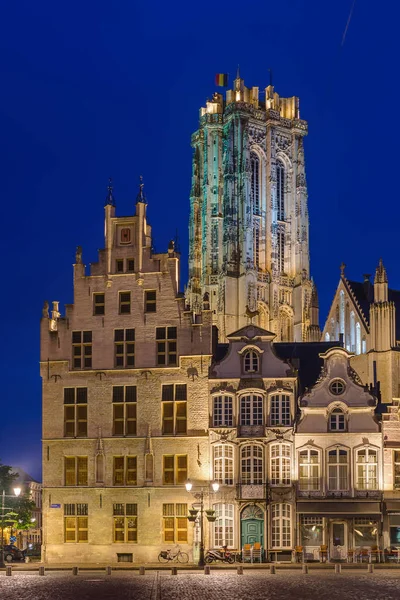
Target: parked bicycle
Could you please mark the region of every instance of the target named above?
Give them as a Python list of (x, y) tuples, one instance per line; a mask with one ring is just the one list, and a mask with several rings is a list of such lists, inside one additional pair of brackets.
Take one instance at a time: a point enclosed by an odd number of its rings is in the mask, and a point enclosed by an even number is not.
[(189, 557), (187, 553), (181, 551), (180, 546), (178, 545), (173, 549), (168, 549), (159, 553), (158, 558), (159, 563), (167, 563), (171, 561), (176, 561), (182, 563), (188, 563)]

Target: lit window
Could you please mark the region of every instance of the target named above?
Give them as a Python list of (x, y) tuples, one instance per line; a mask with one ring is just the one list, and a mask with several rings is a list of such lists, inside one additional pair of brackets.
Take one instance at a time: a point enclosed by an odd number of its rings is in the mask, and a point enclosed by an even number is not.
[(247, 372), (257, 372), (259, 369), (259, 357), (258, 353), (253, 350), (248, 350), (244, 355), (244, 371)]
[(345, 431), (346, 425), (345, 416), (341, 409), (337, 408), (333, 410), (332, 411), (329, 417), (329, 427), (330, 431)]
[(88, 485), (88, 457), (79, 456), (77, 457), (64, 457), (65, 485), (66, 486), (84, 486)]
[(234, 547), (234, 504), (229, 504), (218, 503), (213, 505), (213, 508), (215, 512), (216, 520), (214, 524), (214, 547), (221, 547), (225, 546), (230, 547)]
[(135, 329), (118, 329), (114, 331), (114, 361), (115, 367), (120, 367), (131, 368), (135, 366)]
[(64, 504), (64, 543), (88, 543), (88, 504), (83, 504), (79, 503), (77, 504)]
[(290, 396), (283, 394), (278, 394), (271, 396), (270, 401), (270, 426), (291, 426)]
[(77, 388), (64, 388), (64, 437), (87, 437), (87, 405), (88, 399), (87, 392), (87, 388), (79, 387)]
[(246, 485), (253, 484), (262, 484), (264, 480), (263, 475), (263, 450), (261, 446), (255, 445), (246, 445), (241, 448), (240, 457), (241, 455), (241, 463), (240, 467), (241, 471), (241, 483)]
[(240, 425), (244, 426), (263, 425), (263, 397), (258, 395), (250, 395), (242, 396), (240, 399)]
[(272, 548), (291, 548), (291, 504), (283, 503), (281, 504), (272, 504), (271, 509), (271, 518)]
[(287, 444), (272, 444), (270, 447), (270, 458), (271, 486), (286, 486), (291, 484), (291, 447)]
[(188, 479), (187, 472), (187, 455), (163, 455), (163, 485), (180, 485), (185, 483)]
[(183, 435), (187, 433), (187, 388), (186, 384), (168, 384), (162, 386), (162, 431), (163, 435)]
[(137, 456), (114, 456), (113, 461), (113, 486), (133, 486), (137, 485)]
[(394, 450), (393, 453), (394, 478), (394, 488), (396, 489), (400, 489), (400, 450)]
[(233, 398), (230, 396), (218, 396), (213, 398), (213, 427), (233, 427)]
[(72, 331), (72, 343), (73, 365), (73, 369), (92, 368), (92, 331)]
[(177, 327), (156, 327), (156, 341), (157, 363), (158, 366), (176, 366), (177, 362)]
[(167, 504), (163, 504), (163, 543), (171, 543), (188, 542), (188, 521), (187, 517), (188, 511), (187, 504), (180, 503), (178, 504), (169, 503)]
[(113, 436), (125, 436), (136, 435), (137, 419), (137, 409), (136, 405), (137, 397), (137, 390), (136, 386), (113, 386), (112, 398), (113, 406)]
[(348, 490), (348, 451), (342, 448), (337, 448), (329, 451), (328, 456), (328, 489), (331, 491), (344, 491)]
[(302, 491), (318, 491), (320, 488), (320, 456), (319, 451), (310, 449), (299, 451), (299, 489)]
[(370, 448), (362, 448), (356, 451), (356, 467), (357, 471), (356, 480), (357, 488), (360, 490), (376, 490), (378, 485), (377, 476), (377, 451)]
[(113, 529), (114, 537), (113, 535), (114, 542), (119, 543), (129, 542), (133, 543), (137, 542), (137, 504), (113, 504)]
[(214, 480), (223, 485), (233, 485), (233, 447), (228, 444), (218, 444), (213, 446), (214, 452)]

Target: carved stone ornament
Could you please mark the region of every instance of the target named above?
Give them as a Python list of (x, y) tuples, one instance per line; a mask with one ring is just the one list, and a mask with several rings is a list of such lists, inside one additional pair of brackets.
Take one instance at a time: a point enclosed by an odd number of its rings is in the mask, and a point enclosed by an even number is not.
[(42, 317), (44, 318), (48, 318), (49, 316), (49, 303), (48, 301), (44, 301), (42, 312)]
[(291, 146), (292, 142), (291, 138), (288, 136), (277, 134), (275, 139), (276, 149), (281, 151), (285, 151)]
[(76, 264), (82, 264), (82, 248), (81, 246), (77, 246), (76, 250), (75, 261)]

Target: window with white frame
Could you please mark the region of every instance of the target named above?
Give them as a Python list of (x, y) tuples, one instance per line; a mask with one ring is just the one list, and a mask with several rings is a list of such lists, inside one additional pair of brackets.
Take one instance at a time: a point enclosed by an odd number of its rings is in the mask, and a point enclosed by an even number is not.
[(377, 461), (378, 455), (377, 450), (367, 447), (356, 450), (356, 482), (358, 490), (376, 490), (378, 482), (377, 479)]
[(349, 489), (348, 480), (349, 468), (348, 451), (343, 448), (336, 448), (328, 451), (328, 489), (331, 491), (345, 491)]
[(329, 419), (329, 431), (345, 431), (346, 425), (345, 415), (340, 408), (334, 408), (330, 414)]
[(291, 422), (290, 396), (285, 394), (275, 394), (270, 397), (270, 426), (290, 426)]
[(233, 446), (229, 444), (218, 444), (214, 446), (214, 480), (221, 484), (228, 485), (233, 485)]
[(240, 424), (249, 426), (256, 425), (263, 425), (263, 397), (255, 394), (249, 394), (251, 395), (242, 396), (240, 399)]
[(271, 538), (272, 548), (291, 548), (291, 506), (287, 503), (277, 503), (271, 505)]
[(255, 445), (246, 445), (241, 448), (241, 480), (242, 484), (263, 484), (263, 450), (261, 446)]
[(259, 354), (254, 350), (248, 350), (244, 355), (243, 359), (244, 369), (245, 372), (257, 372), (259, 369)]
[(272, 486), (286, 486), (291, 484), (291, 446), (288, 444), (279, 443), (277, 444), (272, 444), (270, 448), (270, 467), (271, 477), (270, 482)]
[(213, 398), (213, 427), (233, 427), (233, 398), (230, 396), (221, 395)]
[(299, 489), (302, 491), (316, 491), (320, 489), (320, 453), (318, 450), (310, 449), (306, 449), (299, 452)]
[(213, 505), (215, 512), (216, 520), (214, 524), (214, 547), (221, 547), (223, 546), (234, 547), (234, 504), (228, 504), (218, 503)]

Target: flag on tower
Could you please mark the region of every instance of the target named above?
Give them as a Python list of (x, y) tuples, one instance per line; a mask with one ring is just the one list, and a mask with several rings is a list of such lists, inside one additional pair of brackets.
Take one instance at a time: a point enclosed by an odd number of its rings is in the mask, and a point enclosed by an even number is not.
[(215, 84), (220, 87), (227, 87), (228, 85), (228, 74), (222, 74), (220, 73), (215, 75)]

